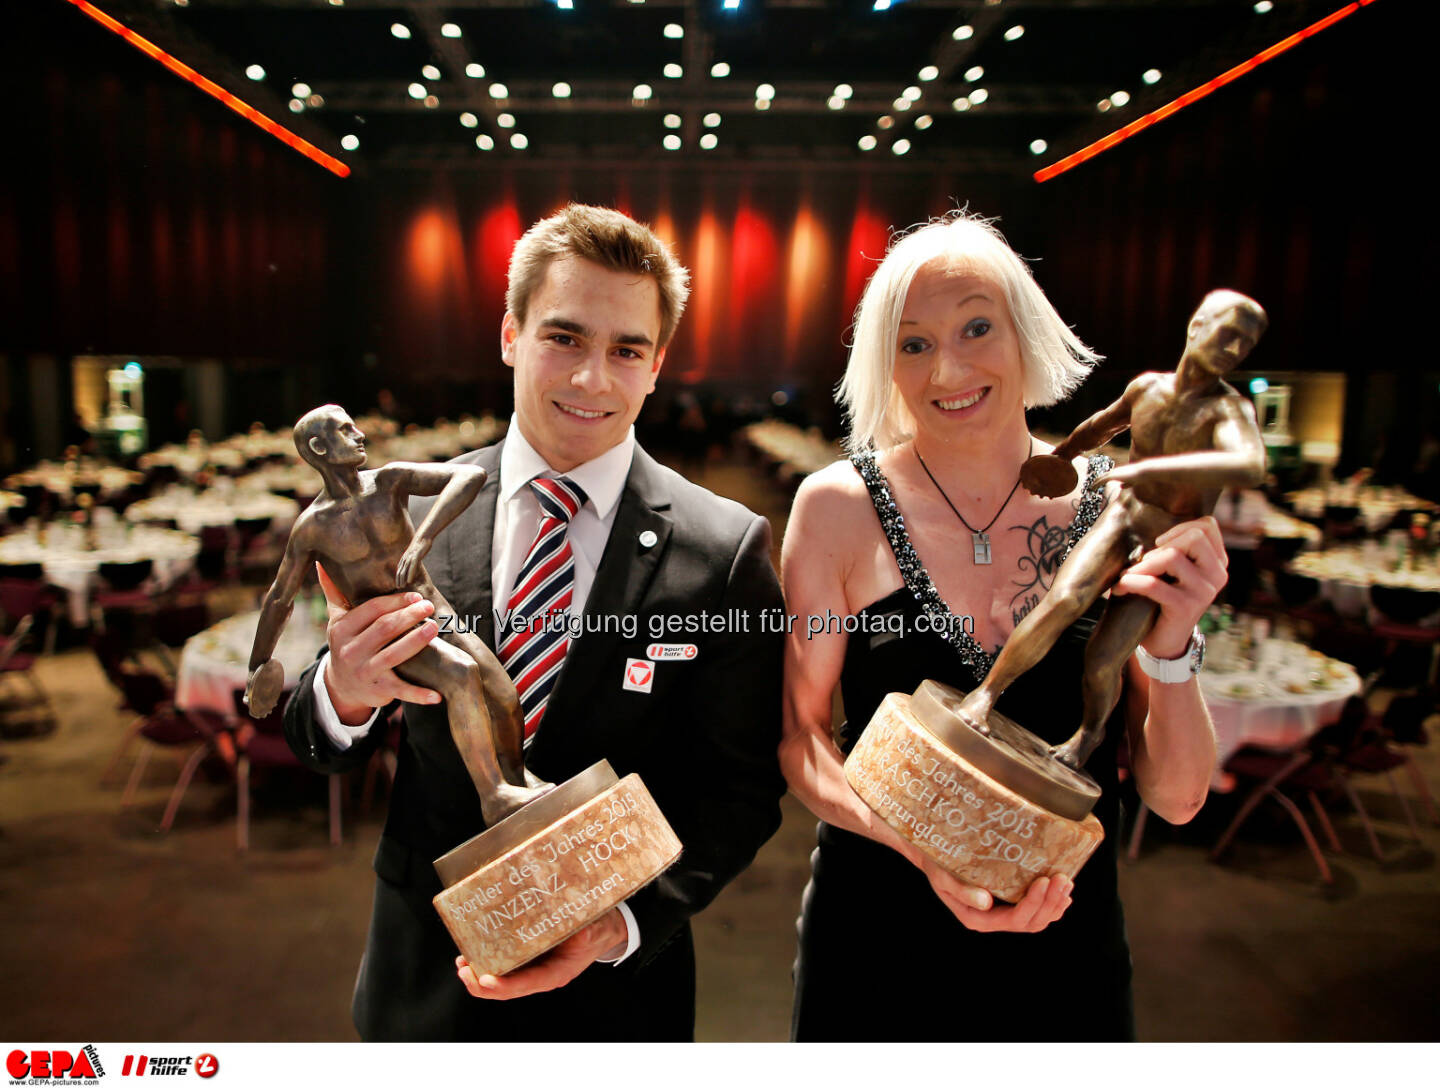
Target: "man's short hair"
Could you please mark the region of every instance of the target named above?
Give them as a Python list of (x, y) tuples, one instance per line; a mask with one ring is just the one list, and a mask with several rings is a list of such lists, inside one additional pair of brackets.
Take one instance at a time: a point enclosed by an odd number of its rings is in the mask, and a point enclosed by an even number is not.
[(334, 404), (326, 404), (313, 409), (303, 415), (296, 423), (292, 431), (292, 436), (298, 453), (305, 462), (318, 469), (326, 463), (326, 458), (317, 453), (310, 447), (309, 442), (312, 437), (323, 437), (325, 427), (341, 415), (348, 417), (343, 408)]
[(658, 348), (668, 344), (681, 318), (689, 292), (689, 273), (650, 228), (613, 209), (573, 203), (560, 212), (534, 224), (515, 245), (509, 268), (506, 306), (523, 328), (527, 319), (529, 302), (539, 287), (551, 262), (560, 256), (586, 259), (613, 271), (652, 276), (658, 286), (661, 317)]
[(894, 447), (913, 437), (915, 425), (893, 382), (899, 328), (910, 287), (917, 272), (930, 261), (941, 257), (960, 263), (968, 272), (999, 285), (1019, 338), (1026, 408), (1054, 404), (1071, 393), (1102, 357), (1089, 348), (1067, 327), (1035, 281), (1026, 263), (1011, 249), (992, 222), (962, 209), (893, 237), (887, 253), (866, 286), (856, 311), (853, 337), (846, 372), (836, 395), (850, 419), (846, 447), (853, 452)]

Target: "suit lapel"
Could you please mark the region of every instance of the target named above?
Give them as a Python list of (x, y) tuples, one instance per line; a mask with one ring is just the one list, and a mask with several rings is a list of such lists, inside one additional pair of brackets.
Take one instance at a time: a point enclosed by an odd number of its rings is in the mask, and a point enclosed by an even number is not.
[[(658, 464), (637, 445), (631, 468), (584, 613), (597, 628), (604, 617), (636, 614), (660, 565), (673, 526), (668, 515), (670, 500)], [(619, 634), (613, 631), (595, 631), (572, 641), (534, 744), (554, 740), (568, 730), (585, 728), (595, 706), (603, 704), (603, 692), (620, 687)], [(646, 534), (654, 533), (653, 542)]]

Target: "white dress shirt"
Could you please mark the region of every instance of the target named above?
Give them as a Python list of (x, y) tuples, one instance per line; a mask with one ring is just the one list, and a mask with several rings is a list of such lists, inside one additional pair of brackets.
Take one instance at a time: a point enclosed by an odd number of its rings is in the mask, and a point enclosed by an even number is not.
[[(634, 428), (630, 428), (621, 442), (597, 457), (565, 473), (556, 472), (524, 437), (513, 414), (500, 457), (497, 503), (491, 550), (492, 599), (495, 612), (505, 612), (519, 571), (539, 530), (541, 508), (528, 484), (532, 478), (565, 476), (584, 491), (587, 500), (571, 520), (568, 532), (574, 563), (571, 615), (582, 615), (608, 540), (635, 449)], [(367, 735), (379, 714), (378, 709), (360, 726), (342, 724), (328, 694), (325, 679), (328, 655), (313, 675), (314, 717), (322, 732), (339, 752)], [(639, 948), (638, 926), (631, 911), (623, 902), (618, 906), (626, 923), (629, 939), (624, 953), (612, 962), (619, 963)]]

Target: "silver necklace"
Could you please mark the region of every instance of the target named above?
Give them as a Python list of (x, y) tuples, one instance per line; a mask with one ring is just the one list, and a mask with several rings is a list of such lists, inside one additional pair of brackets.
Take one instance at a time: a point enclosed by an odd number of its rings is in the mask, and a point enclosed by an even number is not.
[[(1018, 474), (1015, 484), (997, 512), (983, 528), (977, 530), (969, 524), (950, 499), (924, 461), (917, 448), (912, 446), (920, 465), (950, 509), (972, 535), (973, 561), (976, 565), (990, 565), (992, 561), (992, 547), (988, 531), (1000, 517), (1020, 485), (1020, 478)], [(1033, 437), (1032, 435), (1026, 461), (1033, 453)]]

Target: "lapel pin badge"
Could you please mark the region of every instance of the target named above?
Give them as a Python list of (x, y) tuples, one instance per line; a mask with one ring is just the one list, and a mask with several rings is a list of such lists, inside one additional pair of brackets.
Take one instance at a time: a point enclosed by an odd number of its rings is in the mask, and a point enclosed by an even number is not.
[(657, 534), (651, 530), (645, 530), (640, 533), (638, 540), (642, 548), (651, 548), (657, 543), (658, 539)]
[(656, 665), (653, 662), (641, 659), (627, 658), (624, 669), (622, 684), (622, 690), (650, 693), (652, 689)]

